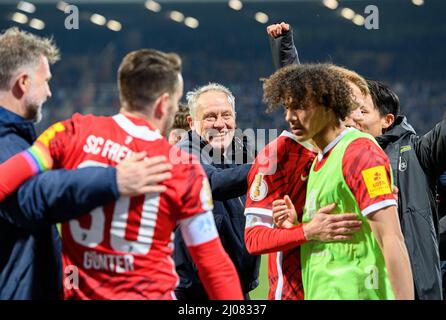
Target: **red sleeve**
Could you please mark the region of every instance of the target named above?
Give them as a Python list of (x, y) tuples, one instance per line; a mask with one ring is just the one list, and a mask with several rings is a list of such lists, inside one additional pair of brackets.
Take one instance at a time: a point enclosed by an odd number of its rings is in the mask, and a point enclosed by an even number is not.
[(302, 223), (299, 225), (289, 229), (274, 229), (263, 226), (259, 226), (249, 227), (245, 229), (245, 241), (248, 252), (256, 255), (270, 253), (280, 251), (289, 250), (307, 242), (304, 235)]
[(46, 145), (48, 148), (54, 163), (53, 167), (58, 168), (63, 167), (63, 162), (67, 149), (68, 151), (75, 140), (76, 142), (76, 137), (75, 137), (80, 126), (78, 125), (85, 117), (79, 114), (75, 114), (72, 118), (61, 122), (57, 123), (49, 128), (43, 133), (38, 137), (37, 142), (40, 142)]
[(211, 211), (213, 208), (212, 194), (209, 182), (205, 173), (201, 165), (188, 160), (190, 163), (174, 165), (174, 175), (178, 178), (176, 187), (178, 200), (178, 207), (180, 211), (177, 215), (177, 219), (182, 220), (193, 216), (200, 213)]
[(2, 178), (0, 184), (0, 201), (2, 201), (16, 190), (20, 185), (33, 176), (53, 168), (58, 160), (62, 148), (68, 144), (67, 129), (71, 125), (71, 121), (57, 122), (42, 133), (31, 147), (12, 157), (0, 165), (0, 175)]
[(204, 286), (211, 300), (243, 300), (243, 296), (239, 278), (236, 270), (232, 262), (223, 247), (219, 238), (196, 246), (188, 246), (189, 251), (193, 260), (197, 266), (198, 272), (201, 282)]
[(348, 146), (344, 155), (342, 164), (343, 174), (347, 184), (355, 197), (364, 216), (381, 209), (392, 205), (396, 205), (395, 197), (392, 192), (391, 177), (391, 171), (389, 159), (382, 149), (369, 139), (365, 138), (361, 138), (354, 141)]
[(289, 175), (279, 165), (280, 161), (279, 157), (284, 150), (285, 146), (280, 140), (276, 140), (277, 145), (269, 145), (262, 150), (256, 158), (248, 175), (248, 191), (245, 209), (245, 215), (250, 214), (258, 214), (270, 217), (272, 222), (272, 205), (273, 201), (284, 197), (287, 193), (288, 189)]
[(282, 198), (289, 193), (290, 185), (289, 172), (286, 171), (283, 161), (280, 157), (287, 152), (286, 148), (285, 139), (278, 139), (269, 151), (277, 150), (276, 154), (272, 151), (269, 155), (267, 148), (263, 149), (257, 157), (248, 175), (248, 192), (245, 209), (246, 220), (245, 237), (245, 243), (248, 251), (252, 254), (261, 254), (291, 249), (306, 242), (303, 232), (302, 225), (297, 226), (290, 229), (273, 229), (272, 211), (273, 201)]

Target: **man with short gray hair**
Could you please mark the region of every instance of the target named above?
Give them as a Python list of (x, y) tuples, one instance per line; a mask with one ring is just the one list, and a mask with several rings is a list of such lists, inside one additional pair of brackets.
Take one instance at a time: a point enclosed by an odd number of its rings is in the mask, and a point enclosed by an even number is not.
[[(198, 157), (205, 170), (211, 186), (214, 203), (214, 217), (223, 246), (233, 262), (238, 272), (245, 298), (249, 299), (248, 293), (258, 285), (258, 275), (260, 258), (249, 254), (246, 248), (244, 240), (244, 227), (245, 223), (244, 208), (247, 190), (247, 175), (252, 165), (245, 163), (250, 161), (249, 152), (242, 139), (235, 134), (236, 126), (235, 98), (229, 89), (220, 84), (210, 83), (187, 93), (186, 97), (190, 111), (188, 121), (192, 130), (177, 144), (178, 147)], [(178, 300), (204, 300), (208, 298), (199, 280), (196, 268), (187, 252), (181, 233), (176, 231), (174, 256), (177, 272), (180, 277), (180, 284), (175, 292)]]
[(202, 137), (211, 145), (213, 149), (225, 151), (231, 143), (234, 136), (236, 112), (235, 111), (235, 98), (229, 89), (220, 84), (214, 83), (210, 84), (200, 87), (193, 91), (188, 92), (186, 96), (190, 110), (190, 116), (188, 120), (190, 126), (198, 135)]
[(14, 107), (18, 108), (23, 114), (24, 118), (36, 121), (37, 122), (41, 120), (42, 115), (41, 111), (43, 103), (51, 96), (51, 92), (48, 83), (51, 78), (49, 65), (57, 62), (60, 58), (59, 50), (55, 45), (52, 39), (37, 37), (29, 33), (21, 31), (17, 28), (10, 28), (5, 33), (0, 36), (0, 57), (1, 61), (0, 66), (0, 99), (7, 99), (8, 94), (11, 95), (15, 93), (12, 89), (16, 83), (25, 92), (23, 104), (19, 105), (18, 100)]

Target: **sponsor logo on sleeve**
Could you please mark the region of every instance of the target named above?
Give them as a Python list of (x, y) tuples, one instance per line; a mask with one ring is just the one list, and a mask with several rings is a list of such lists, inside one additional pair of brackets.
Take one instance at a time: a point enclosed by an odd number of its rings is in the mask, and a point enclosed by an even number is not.
[(210, 233), (215, 230), (214, 223), (212, 220), (214, 218), (210, 215), (209, 215), (204, 219), (202, 219), (199, 223), (198, 228), (200, 231), (200, 233), (205, 234)]
[(388, 180), (386, 170), (384, 166), (378, 166), (364, 170), (361, 172), (365, 182), (368, 193), (370, 198), (374, 198), (378, 196), (387, 194), (391, 194), (390, 184)]
[(255, 177), (253, 184), (251, 186), (249, 194), (252, 201), (259, 201), (263, 200), (266, 196), (268, 192), (268, 186), (266, 182), (263, 178), (265, 176), (262, 174), (257, 174)]
[(254, 216), (256, 215), (249, 214), (246, 218), (246, 222), (245, 227), (247, 228), (252, 227), (256, 225), (261, 221), (260, 217)]

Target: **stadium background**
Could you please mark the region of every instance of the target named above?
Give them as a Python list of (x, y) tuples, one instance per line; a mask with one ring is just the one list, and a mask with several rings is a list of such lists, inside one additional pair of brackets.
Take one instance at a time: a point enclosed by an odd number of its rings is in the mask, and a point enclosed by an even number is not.
[[(75, 112), (110, 115), (118, 112), (119, 104), (115, 81), (117, 66), (126, 52), (143, 47), (177, 52), (182, 56), (184, 65), (185, 91), (211, 81), (219, 82), (229, 87), (236, 94), (237, 124), (241, 129), (286, 129), (281, 111), (266, 115), (261, 99), (262, 94), (260, 78), (270, 75), (274, 71), (265, 29), (268, 24), (285, 21), (293, 26), (301, 62), (333, 62), (353, 69), (367, 77), (387, 82), (399, 95), (402, 109), (419, 134), (423, 134), (441, 119), (446, 109), (446, 66), (446, 2), (442, 0), (323, 0), (241, 0), (242, 7), (239, 11), (240, 1), (216, 0), (160, 0), (155, 3), (151, 0), (92, 0), (68, 1), (79, 9), (79, 30), (67, 30), (64, 23), (68, 15), (61, 10), (67, 2), (52, 0), (29, 1), (31, 6), (21, 1), (0, 0), (0, 29), (17, 26), (41, 35), (53, 35), (62, 52), (62, 61), (53, 67), (52, 98), (44, 105), (44, 120), (37, 126), (40, 131), (53, 122), (69, 117)], [(379, 10), (379, 30), (367, 30), (361, 22), (366, 5), (376, 5)], [(253, 298), (267, 298), (266, 263), (262, 263), (261, 285), (254, 293)], [(355, 14), (348, 18), (346, 8), (353, 10)], [(92, 19), (94, 13), (106, 18), (97, 17)]]

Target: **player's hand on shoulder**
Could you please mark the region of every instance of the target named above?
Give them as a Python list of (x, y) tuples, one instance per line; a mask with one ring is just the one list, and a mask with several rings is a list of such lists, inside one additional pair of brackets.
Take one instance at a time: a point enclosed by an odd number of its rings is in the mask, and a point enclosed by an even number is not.
[(274, 38), (276, 38), (282, 35), (290, 30), (290, 25), (284, 22), (281, 22), (281, 23), (269, 25), (267, 28), (267, 33)]
[(129, 157), (117, 165), (117, 183), (119, 192), (121, 196), (132, 196), (154, 192), (160, 193), (165, 191), (166, 187), (160, 183), (172, 177), (172, 165), (167, 162), (166, 156), (146, 157), (146, 152), (141, 152), (139, 153), (135, 153), (133, 156)]

